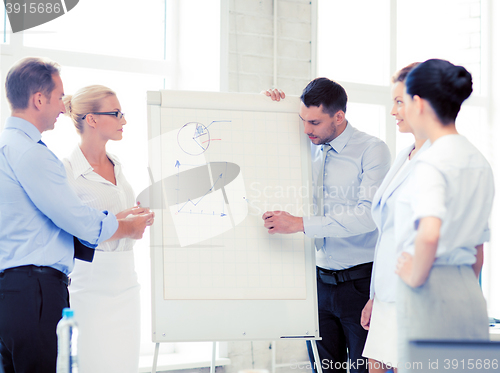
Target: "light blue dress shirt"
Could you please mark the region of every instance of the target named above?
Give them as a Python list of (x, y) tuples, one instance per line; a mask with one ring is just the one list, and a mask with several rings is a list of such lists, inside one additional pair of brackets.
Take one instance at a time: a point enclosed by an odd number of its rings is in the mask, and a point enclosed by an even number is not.
[(413, 255), (415, 250), (414, 245), (420, 219), (426, 217), (438, 217), (442, 222), (434, 266), (441, 265), (471, 265), (475, 263), (476, 246), (489, 240), (490, 234), (488, 223), (494, 196), (494, 180), (490, 165), (481, 153), (463, 136), (456, 134), (439, 137), (416, 161), (409, 180), (402, 189), (396, 201), (395, 232), (398, 256), (403, 250)]
[[(304, 217), (304, 231), (307, 236), (314, 238), (325, 237), (324, 245), (316, 251), (316, 263), (319, 267), (336, 270), (349, 268), (356, 265), (373, 261), (374, 253), (378, 232), (371, 215), (371, 206), (374, 195), (388, 171), (391, 163), (391, 156), (387, 145), (381, 140), (358, 130), (347, 123), (345, 130), (336, 138), (329, 143), (333, 147), (328, 153), (325, 163), (324, 174), (324, 197), (325, 215)], [(313, 187), (313, 201), (316, 208), (317, 192), (316, 182), (322, 166), (322, 145), (311, 144)]]
[(65, 168), (60, 160), (45, 146), (38, 143), (42, 136), (37, 128), (27, 121), (17, 117), (8, 117), (4, 130), (0, 136), (0, 270), (25, 265), (47, 266), (52, 267), (66, 274), (70, 273), (74, 264), (74, 249), (73, 236), (78, 237), (92, 247), (110, 238), (118, 229), (118, 222), (113, 214), (96, 210), (83, 204), (68, 184)]

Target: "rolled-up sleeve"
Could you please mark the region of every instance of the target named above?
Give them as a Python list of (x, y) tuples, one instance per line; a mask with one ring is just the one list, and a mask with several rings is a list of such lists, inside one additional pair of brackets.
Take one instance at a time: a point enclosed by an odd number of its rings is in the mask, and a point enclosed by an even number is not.
[(410, 182), (413, 184), (414, 195), (411, 202), (413, 214), (412, 219), (415, 229), (417, 231), (420, 219), (427, 217), (435, 217), (443, 220), (446, 214), (446, 195), (447, 183), (445, 178), (439, 170), (430, 164), (423, 162), (416, 163)]

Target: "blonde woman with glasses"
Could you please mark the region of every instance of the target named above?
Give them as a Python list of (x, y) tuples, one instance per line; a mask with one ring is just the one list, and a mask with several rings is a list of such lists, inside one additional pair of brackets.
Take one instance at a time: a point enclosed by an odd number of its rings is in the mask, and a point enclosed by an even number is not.
[[(71, 274), (70, 303), (80, 327), (79, 347), (80, 373), (136, 373), (138, 369), (140, 333), (140, 286), (135, 272), (133, 250), (134, 240), (130, 239), (103, 242), (96, 249), (93, 263), (76, 261), (74, 270)], [(121, 141), (126, 120), (115, 92), (105, 86), (93, 85), (78, 90), (74, 95), (65, 97), (66, 114), (70, 116), (81, 138), (81, 142), (64, 162), (70, 184), (83, 202), (91, 207), (108, 210), (116, 214), (118, 218), (142, 213), (148, 209), (134, 207), (134, 192), (124, 176), (119, 159), (106, 151), (107, 141)]]

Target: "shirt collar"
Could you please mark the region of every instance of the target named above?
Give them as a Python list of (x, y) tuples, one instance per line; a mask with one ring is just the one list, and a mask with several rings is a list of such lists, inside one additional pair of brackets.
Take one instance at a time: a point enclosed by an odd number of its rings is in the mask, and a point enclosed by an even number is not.
[(18, 117), (11, 116), (7, 118), (5, 128), (6, 129), (10, 128), (19, 130), (23, 132), (35, 142), (41, 141), (41, 133), (33, 124), (26, 120)]
[[(93, 171), (93, 168), (88, 161), (78, 145), (73, 151), (68, 158), (73, 172), (73, 176), (75, 179), (79, 177), (87, 174)], [(112, 161), (115, 166), (121, 165), (117, 158), (113, 155), (106, 153), (109, 159)]]
[(354, 132), (354, 128), (352, 127), (348, 121), (347, 120), (346, 127), (343, 132), (329, 143), (336, 152), (339, 153), (342, 151), (352, 136)]

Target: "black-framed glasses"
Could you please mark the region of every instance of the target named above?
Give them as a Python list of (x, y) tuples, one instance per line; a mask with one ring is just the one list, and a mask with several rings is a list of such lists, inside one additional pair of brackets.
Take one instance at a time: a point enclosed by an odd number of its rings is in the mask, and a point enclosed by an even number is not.
[(114, 116), (119, 119), (122, 119), (125, 115), (125, 114), (118, 110), (117, 111), (107, 112), (94, 112), (85, 114), (82, 118), (83, 121), (85, 119), (87, 115), (91, 114), (98, 115), (110, 115)]

